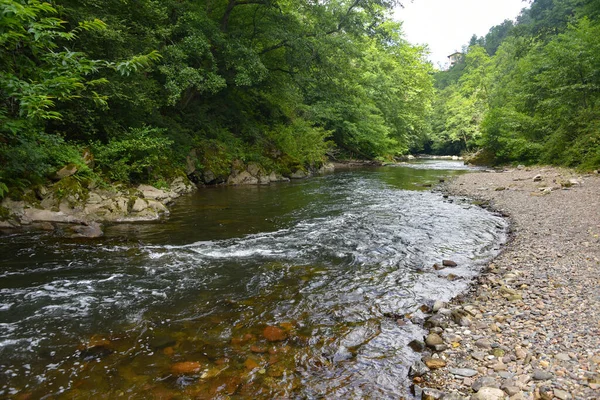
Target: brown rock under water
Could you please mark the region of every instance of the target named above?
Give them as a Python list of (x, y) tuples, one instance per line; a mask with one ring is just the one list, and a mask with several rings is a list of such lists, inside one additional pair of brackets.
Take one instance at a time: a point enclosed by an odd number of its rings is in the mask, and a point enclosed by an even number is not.
[(196, 373), (200, 371), (202, 367), (202, 363), (195, 361), (188, 361), (176, 363), (171, 366), (171, 371), (173, 374), (180, 375), (191, 374)]
[(263, 335), (268, 341), (273, 342), (282, 341), (286, 339), (287, 339), (287, 335), (285, 331), (283, 329), (273, 326), (268, 326), (263, 330)]

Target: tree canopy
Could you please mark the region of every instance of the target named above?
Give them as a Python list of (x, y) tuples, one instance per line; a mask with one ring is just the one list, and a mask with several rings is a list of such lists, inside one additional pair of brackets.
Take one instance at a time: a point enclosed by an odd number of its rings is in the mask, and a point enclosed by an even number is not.
[[(338, 0), (323, 2), (296, 0), (135, 0), (57, 0), (49, 3), (37, 0), (0, 0), (0, 120), (0, 182), (10, 186), (29, 185), (42, 181), (63, 164), (74, 163), (81, 166), (78, 173), (128, 181), (152, 181), (182, 169), (191, 150), (198, 154), (198, 169), (225, 169), (232, 160), (253, 161), (281, 170), (321, 164), (327, 152), (365, 158), (388, 158), (407, 152), (412, 143), (425, 135), (433, 93), (431, 65), (425, 60), (426, 49), (408, 44), (402, 35), (401, 26), (389, 17), (397, 2), (384, 0)], [(80, 156), (85, 148), (92, 151), (96, 159), (95, 166), (86, 168)]]
[(514, 25), (509, 20), (491, 29), (486, 38), (472, 39), (463, 64), (438, 73), (436, 77), (437, 98), (432, 116), (431, 146), (438, 152), (483, 149), (488, 162), (504, 163), (509, 162), (558, 164), (589, 169), (600, 167), (600, 44), (597, 39), (600, 34), (600, 26), (598, 2), (589, 0), (534, 0), (529, 9), (524, 9)]

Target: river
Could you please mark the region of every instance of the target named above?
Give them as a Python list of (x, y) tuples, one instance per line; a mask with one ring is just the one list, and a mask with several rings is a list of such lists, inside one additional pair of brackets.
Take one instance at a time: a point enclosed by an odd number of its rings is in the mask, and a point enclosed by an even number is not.
[[(408, 368), (418, 356), (406, 344), (423, 334), (421, 305), (448, 299), (464, 290), (485, 262), (497, 254), (506, 237), (506, 220), (462, 199), (447, 198), (429, 188), (443, 178), (469, 172), (460, 162), (428, 161), (408, 165), (349, 170), (305, 180), (257, 187), (210, 187), (178, 200), (169, 219), (151, 223), (109, 225), (104, 238), (97, 240), (65, 240), (47, 233), (0, 235), (0, 397), (87, 399), (284, 398), (396, 398), (409, 396)], [(447, 258), (459, 266), (437, 270), (431, 266)]]

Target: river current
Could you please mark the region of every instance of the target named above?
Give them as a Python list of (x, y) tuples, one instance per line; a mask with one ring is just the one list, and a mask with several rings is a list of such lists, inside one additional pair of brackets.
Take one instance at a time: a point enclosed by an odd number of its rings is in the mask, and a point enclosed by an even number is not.
[[(377, 399), (409, 397), (408, 368), (418, 356), (407, 343), (423, 334), (421, 305), (449, 299), (464, 290), (483, 264), (497, 254), (506, 237), (506, 220), (463, 199), (447, 198), (429, 188), (443, 178), (469, 171), (458, 162), (430, 161), (411, 165), (342, 171), (305, 180), (260, 187), (219, 187), (200, 189), (196, 194), (178, 199), (169, 219), (151, 223), (109, 225), (104, 238), (97, 240), (65, 240), (47, 233), (0, 235), (0, 397), (115, 399), (188, 398), (369, 398)], [(434, 269), (444, 258), (457, 262), (456, 268)]]

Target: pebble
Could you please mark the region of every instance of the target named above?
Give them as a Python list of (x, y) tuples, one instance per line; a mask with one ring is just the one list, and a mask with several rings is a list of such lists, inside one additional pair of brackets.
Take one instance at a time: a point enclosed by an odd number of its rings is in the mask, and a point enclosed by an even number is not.
[(503, 400), (505, 396), (505, 392), (499, 389), (487, 387), (482, 387), (475, 395), (471, 396), (471, 400)]
[(571, 397), (569, 393), (563, 390), (558, 389), (554, 389), (554, 396), (562, 400), (566, 400), (571, 399)]
[(451, 372), (449, 373), (463, 377), (471, 377), (476, 376), (478, 372), (476, 370), (464, 368), (452, 368), (448, 370)]
[(444, 342), (441, 336), (436, 333), (432, 333), (427, 336), (425, 343), (426, 343), (428, 347), (434, 347), (434, 346), (443, 344)]
[(476, 380), (471, 387), (473, 391), (478, 392), (481, 388), (485, 387), (498, 388), (501, 386), (499, 384), (494, 378), (490, 377), (483, 377)]
[(437, 358), (427, 357), (423, 357), (423, 361), (428, 368), (433, 369), (437, 369), (442, 368), (446, 366), (446, 362), (444, 360)]
[[(450, 347), (439, 354), (452, 368), (441, 367), (426, 376), (426, 385), (468, 398), (477, 389), (492, 388), (497, 390), (486, 397), (478, 392), (472, 399), (544, 400), (554, 398), (561, 400), (600, 398), (600, 353), (600, 335), (596, 335), (596, 321), (600, 321), (600, 299), (592, 288), (597, 287), (600, 267), (600, 225), (596, 226), (600, 218), (600, 175), (586, 176), (585, 185), (574, 186), (569, 190), (551, 190), (533, 198), (532, 193), (540, 194), (538, 184), (533, 182), (533, 176), (547, 182), (542, 186), (553, 188), (574, 177), (572, 171), (548, 168), (512, 169), (508, 172), (464, 174), (448, 184), (455, 195), (478, 196), (503, 214), (511, 216), (514, 239), (484, 272), (468, 292), (445, 304), (441, 304), (426, 328), (438, 327), (438, 333)], [(454, 373), (460, 369), (470, 369), (480, 374), (465, 378)], [(506, 187), (508, 191), (476, 190), (481, 187)]]
[(542, 381), (543, 380), (549, 380), (553, 378), (553, 374), (549, 373), (549, 372), (538, 369), (535, 369), (533, 373), (533, 379), (536, 380)]

